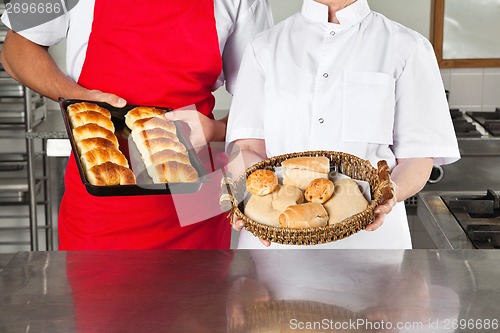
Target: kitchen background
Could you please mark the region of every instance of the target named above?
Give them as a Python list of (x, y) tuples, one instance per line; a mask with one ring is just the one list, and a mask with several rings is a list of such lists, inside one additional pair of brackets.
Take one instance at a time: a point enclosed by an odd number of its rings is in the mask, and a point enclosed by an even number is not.
[[(441, 69), (444, 84), (446, 89), (450, 91), (449, 99), (450, 107), (470, 111), (493, 111), (500, 106), (500, 68), (479, 68), (451, 68)], [(427, 38), (431, 37), (431, 14), (432, 0), (368, 0), (372, 9), (419, 32)], [(27, 205), (5, 206), (0, 204), (1, 215), (7, 218), (0, 218), (0, 253), (10, 253), (22, 250), (29, 250), (29, 244), (15, 244), (29, 241), (29, 224), (26, 218), (27, 212)], [(51, 158), (51, 166), (48, 174), (53, 190), (51, 201), (53, 210), (51, 214), (54, 219), (54, 234), (57, 235), (57, 209), (60, 193), (62, 172), (65, 158)], [(24, 136), (17, 133), (2, 130), (0, 154), (13, 153), (27, 150)], [(287, 17), (300, 9), (303, 0), (270, 0), (276, 23)], [(433, 244), (420, 222), (410, 207), (410, 221), (415, 248), (434, 248)], [(231, 96), (222, 88), (215, 93), (216, 101), (215, 113), (218, 118), (227, 114), (231, 101)], [(49, 49), (61, 68), (65, 68), (64, 57), (65, 43), (63, 42)], [(7, 181), (13, 177), (26, 177), (26, 169), (15, 171), (0, 172), (0, 186), (6, 186)], [(40, 249), (45, 249), (45, 230), (41, 229), (39, 233)], [(41, 226), (45, 220), (45, 210), (38, 208), (38, 221)], [(46, 105), (48, 109), (57, 109), (57, 104), (50, 102)], [(35, 150), (39, 151), (43, 150), (39, 142), (36, 142)], [(39, 162), (36, 167), (39, 173), (41, 167)], [(0, 105), (6, 100), (1, 98)], [(57, 248), (57, 239), (55, 239), (55, 248)]]

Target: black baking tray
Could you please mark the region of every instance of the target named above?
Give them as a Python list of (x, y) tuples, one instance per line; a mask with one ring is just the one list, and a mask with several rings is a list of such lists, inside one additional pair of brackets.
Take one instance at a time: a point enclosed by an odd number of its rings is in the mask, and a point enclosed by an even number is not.
[[(120, 196), (143, 195), (174, 194), (180, 194), (193, 193), (199, 191), (204, 183), (209, 183), (209, 178), (205, 169), (198, 155), (191, 144), (183, 133), (181, 126), (176, 121), (177, 132), (180, 142), (186, 146), (191, 163), (198, 173), (199, 179), (197, 182), (183, 183), (154, 184), (152, 180), (145, 170), (145, 166), (135, 145), (131, 140), (128, 140), (129, 130), (125, 123), (125, 114), (130, 110), (138, 106), (135, 105), (128, 105), (122, 108), (116, 108), (107, 103), (84, 100), (72, 99), (64, 99), (60, 98), (59, 103), (63, 118), (82, 182), (90, 194), (96, 196)], [(81, 163), (80, 158), (73, 135), (72, 128), (66, 111), (68, 106), (80, 102), (94, 103), (110, 111), (111, 115), (111, 119), (115, 127), (115, 134), (118, 138), (120, 151), (125, 155), (136, 177), (137, 185), (96, 186), (89, 183), (87, 179)], [(159, 107), (157, 107), (171, 112), (172, 108)]]

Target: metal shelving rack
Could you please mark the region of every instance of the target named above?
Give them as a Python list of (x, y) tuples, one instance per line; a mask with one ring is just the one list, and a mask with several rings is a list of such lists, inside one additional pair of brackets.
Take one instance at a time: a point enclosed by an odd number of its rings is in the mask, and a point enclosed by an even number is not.
[[(8, 74), (0, 64), (0, 140), (6, 145), (20, 146), (22, 151), (8, 152), (0, 152), (0, 232), (7, 231), (19, 234), (29, 232), (29, 241), (25, 241), (22, 236), (13, 240), (1, 238), (0, 245), (29, 246), (31, 250), (39, 250), (38, 233), (39, 229), (45, 230), (46, 239), (45, 244), (47, 250), (53, 250), (52, 212), (50, 201), (50, 184), (48, 173), (50, 169), (49, 160), (46, 156), (46, 140), (42, 142), (41, 151), (36, 149), (34, 140), (26, 134), (46, 118), (47, 113), (44, 98), (20, 84), (8, 75)], [(42, 225), (38, 225), (37, 210), (39, 206), (43, 207), (45, 214), (45, 221)], [(2, 47), (7, 28), (0, 25), (0, 47)], [(38, 159), (42, 159), (42, 170), (37, 170), (36, 166)], [(20, 214), (14, 207), (25, 207)], [(5, 10), (3, 2), (0, 6), (0, 14)], [(16, 222), (5, 223), (8, 219)], [(11, 210), (16, 210), (13, 214)]]

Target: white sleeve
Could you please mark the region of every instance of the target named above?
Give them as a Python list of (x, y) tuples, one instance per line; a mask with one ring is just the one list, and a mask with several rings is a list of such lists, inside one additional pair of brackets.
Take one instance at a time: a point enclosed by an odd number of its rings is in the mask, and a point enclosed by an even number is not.
[(69, 24), (68, 14), (63, 14), (43, 23), (35, 25), (31, 22), (31, 24), (27, 25), (23, 22), (23, 18), (21, 13), (19, 17), (10, 15), (6, 11), (1, 17), (2, 22), (9, 28), (27, 39), (37, 44), (44, 46), (51, 46), (57, 44), (66, 37)]
[(265, 74), (263, 69), (257, 61), (253, 46), (250, 42), (244, 54), (229, 114), (226, 138), (226, 142), (230, 143), (239, 139), (264, 139), (264, 128), (265, 90)]
[(238, 16), (235, 21), (229, 35), (222, 54), (223, 62), (223, 70), (226, 83), (226, 90), (230, 93), (234, 93), (235, 84), (242, 58), (247, 45), (252, 38), (259, 33), (272, 27), (273, 23), (272, 12), (268, 0), (256, 0), (247, 11)]
[(445, 94), (445, 90), (432, 46), (426, 39), (422, 38), (416, 45), (407, 59), (402, 73), (396, 82), (396, 103), (393, 152), (397, 158), (419, 158), (432, 157), (436, 165), (448, 164), (454, 162), (460, 158), (458, 145)]

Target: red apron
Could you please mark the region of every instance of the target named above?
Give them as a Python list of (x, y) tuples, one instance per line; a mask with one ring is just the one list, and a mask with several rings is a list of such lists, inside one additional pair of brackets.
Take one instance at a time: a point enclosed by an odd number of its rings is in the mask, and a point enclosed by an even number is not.
[[(153, 1), (115, 1), (96, 0), (92, 27), (86, 57), (78, 83), (89, 89), (96, 89), (123, 97), (131, 104), (178, 108), (183, 106), (195, 104), (200, 112), (210, 117), (215, 101), (210, 89), (223, 69), (215, 21), (213, 0)], [(96, 197), (88, 194), (80, 179), (73, 154), (68, 163), (65, 178), (65, 193), (60, 207), (59, 222), (60, 250), (125, 249), (201, 249), (230, 248), (230, 225), (223, 215), (185, 227), (180, 226), (172, 199), (169, 195), (118, 197)]]

